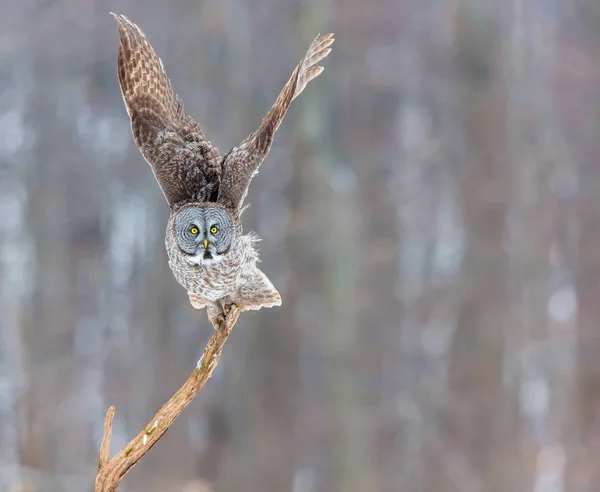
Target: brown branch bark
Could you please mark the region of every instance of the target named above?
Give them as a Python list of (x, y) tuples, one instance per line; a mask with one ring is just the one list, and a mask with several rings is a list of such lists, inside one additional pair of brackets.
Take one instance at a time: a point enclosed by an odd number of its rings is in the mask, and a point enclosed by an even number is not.
[(200, 391), (211, 376), (221, 356), (223, 348), (240, 313), (236, 306), (232, 306), (224, 321), (215, 325), (215, 331), (206, 346), (202, 356), (198, 363), (196, 368), (185, 383), (163, 406), (146, 427), (110, 460), (110, 445), (114, 412), (114, 407), (109, 408), (106, 415), (104, 433), (100, 449), (99, 468), (96, 478), (95, 487), (95, 492), (115, 492), (120, 482), (132, 467), (137, 464), (149, 450), (165, 433), (175, 420)]
[(110, 406), (106, 414), (104, 426), (104, 433), (100, 448), (100, 453), (98, 470), (100, 471), (110, 460), (110, 446), (112, 434), (112, 428), (113, 420), (115, 412), (115, 406)]

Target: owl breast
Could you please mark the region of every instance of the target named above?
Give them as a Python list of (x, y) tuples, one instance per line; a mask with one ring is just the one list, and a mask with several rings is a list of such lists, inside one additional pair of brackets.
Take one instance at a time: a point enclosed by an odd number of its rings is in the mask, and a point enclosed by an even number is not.
[(176, 244), (174, 238), (167, 232), (166, 241), (166, 246), (169, 259), (169, 265), (177, 281), (189, 292), (197, 294), (207, 301), (215, 301), (234, 294), (246, 283), (255, 266), (257, 259), (257, 254), (252, 244), (253, 239), (247, 236), (242, 236), (232, 244), (229, 252), (221, 257), (221, 261), (204, 265), (194, 265), (189, 262)]

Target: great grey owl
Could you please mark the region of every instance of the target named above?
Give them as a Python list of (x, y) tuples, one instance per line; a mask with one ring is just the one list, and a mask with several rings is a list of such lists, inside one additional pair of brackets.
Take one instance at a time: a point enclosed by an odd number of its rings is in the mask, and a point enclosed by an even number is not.
[(166, 232), (166, 244), (170, 267), (177, 281), (187, 290), (191, 304), (198, 309), (207, 307), (208, 316), (215, 327), (232, 326), (241, 311), (281, 305), (281, 297), (266, 275), (257, 267), (258, 255), (254, 246), (255, 236), (243, 235), (240, 217), (250, 181), (269, 152), (274, 136), (292, 100), (298, 96), (310, 81), (322, 73), (323, 67), (315, 65), (330, 53), (334, 34), (316, 37), (256, 131), (222, 157), (206, 137), (198, 123), (185, 114), (181, 99), (174, 93), (162, 63), (140, 28), (123, 15), (112, 14), (116, 20), (120, 35), (118, 55), (118, 79), (135, 141), (145, 159), (150, 165), (170, 208), (170, 216)]

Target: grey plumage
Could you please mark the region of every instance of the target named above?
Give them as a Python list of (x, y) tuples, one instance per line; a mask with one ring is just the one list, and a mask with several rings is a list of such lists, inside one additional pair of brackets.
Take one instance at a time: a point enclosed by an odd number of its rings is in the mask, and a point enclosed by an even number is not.
[(173, 91), (162, 63), (142, 31), (125, 16), (114, 14), (120, 34), (118, 57), (118, 78), (126, 108), (131, 120), (133, 137), (143, 156), (150, 165), (168, 203), (171, 211), (166, 233), (166, 244), (170, 266), (178, 282), (187, 289), (191, 304), (199, 309), (207, 306), (209, 317), (214, 324), (222, 320), (234, 305), (240, 311), (281, 305), (281, 297), (266, 275), (257, 268), (258, 254), (254, 247), (255, 237), (243, 234), (240, 219), (241, 210), (251, 180), (269, 151), (276, 132), (291, 102), (303, 91), (306, 84), (322, 72), (324, 67), (314, 66), (329, 54), (334, 35), (317, 36), (256, 131), (223, 157), (205, 136), (199, 124), (184, 113), (183, 103)]

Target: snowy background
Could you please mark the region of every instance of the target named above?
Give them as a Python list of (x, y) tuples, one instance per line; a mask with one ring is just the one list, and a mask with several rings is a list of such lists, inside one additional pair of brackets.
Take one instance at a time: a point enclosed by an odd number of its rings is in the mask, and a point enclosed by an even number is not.
[(117, 29), (109, 10), (126, 14), (143, 28), (164, 61), (175, 88), (211, 139), (224, 153), (254, 130), (317, 32), (336, 32), (336, 41), (323, 74), (294, 102), (249, 193), (245, 227), (261, 235), (262, 267), (283, 295), (283, 307), (243, 315), (207, 388), (125, 480), (119, 490), (153, 492), (597, 492), (600, 482), (600, 4), (597, 0), (171, 0), (0, 0), (0, 492), (75, 492), (92, 491), (105, 409), (116, 405), (113, 453), (133, 437), (188, 376), (212, 330), (204, 314), (193, 310), (169, 271), (163, 242), (168, 209), (149, 169), (134, 146), (116, 77)]

